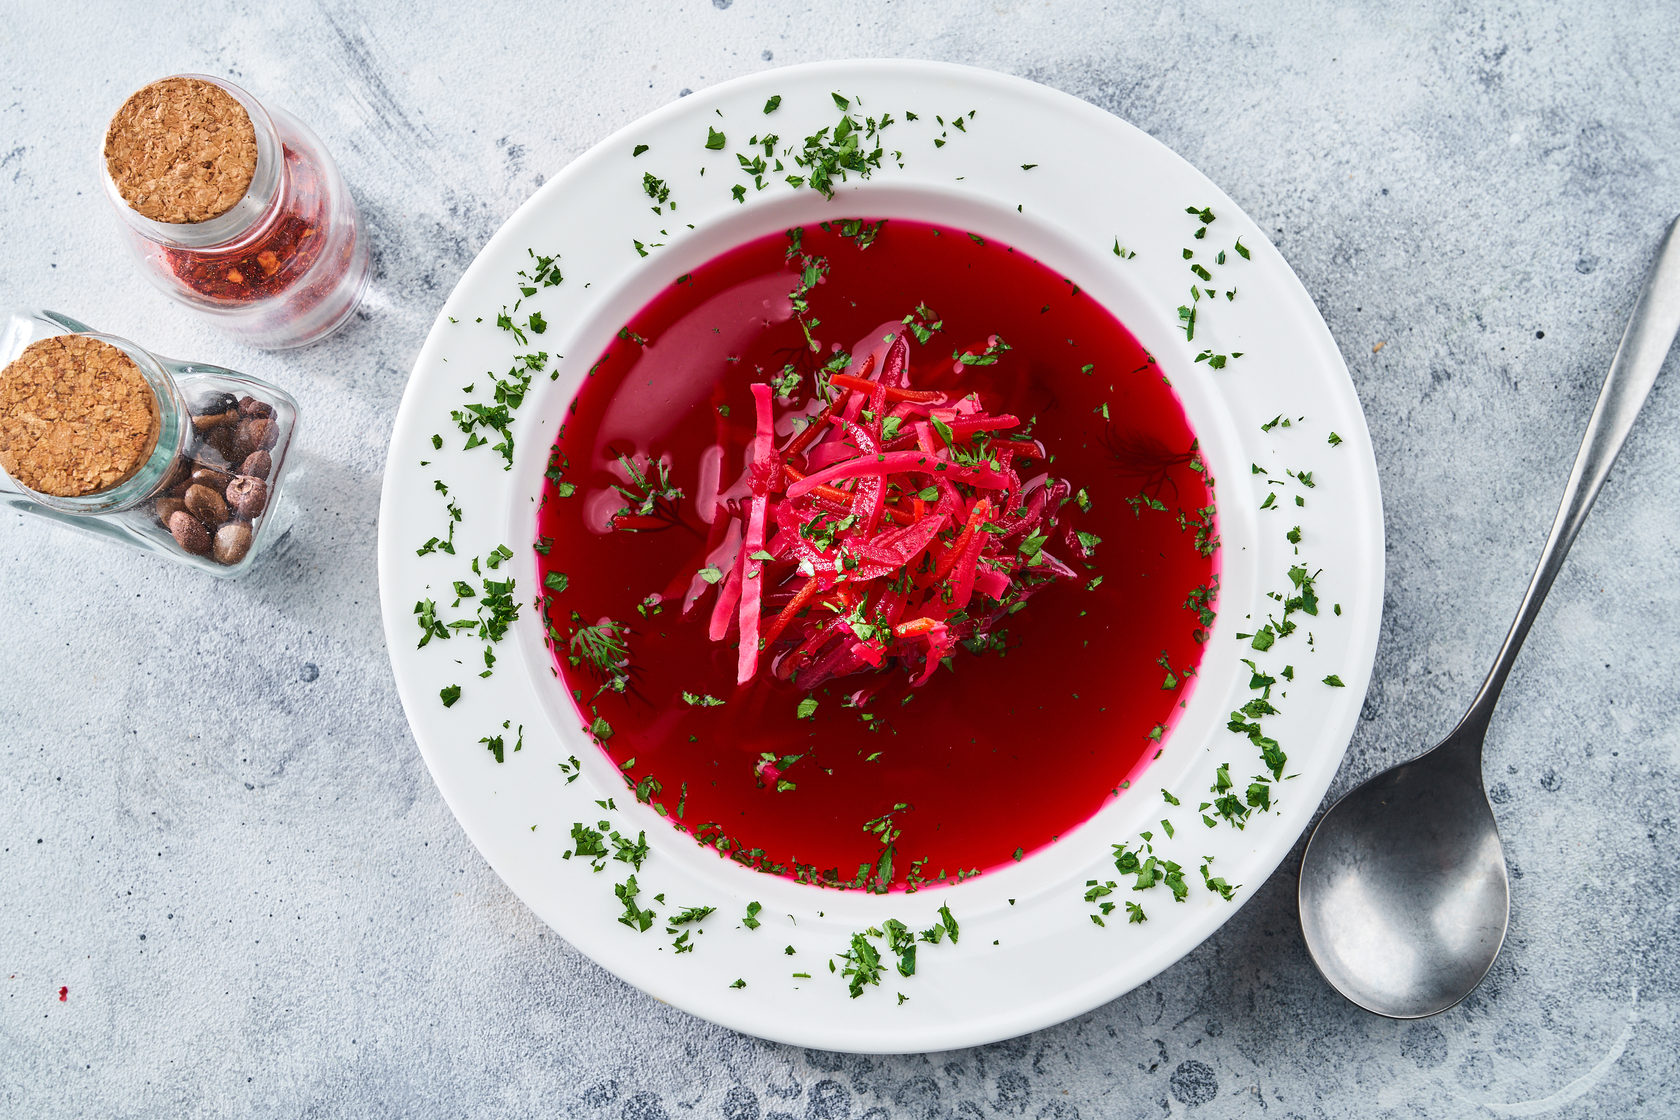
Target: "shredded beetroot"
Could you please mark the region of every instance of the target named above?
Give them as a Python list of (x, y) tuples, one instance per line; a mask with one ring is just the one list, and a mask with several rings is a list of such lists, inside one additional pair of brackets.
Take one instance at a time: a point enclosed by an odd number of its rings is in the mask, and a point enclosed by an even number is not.
[[(738, 639), (737, 679), (745, 685), (767, 664), (771, 673), (809, 689), (837, 677), (901, 665), (919, 686), (960, 643), (981, 651), (1001, 621), (1041, 587), (1075, 573), (1046, 550), (1071, 487), (1043, 472), (1044, 449), (1021, 432), (1017, 416), (988, 413), (978, 396), (913, 389), (907, 341), (901, 335), (830, 380), (830, 401), (777, 450), (772, 388), (753, 384), (756, 426), (745, 472), (726, 492), (747, 499), (718, 503), (711, 564), (724, 573), (709, 622), (712, 640)], [(684, 608), (691, 610), (707, 588), (696, 580)]]
[(751, 388), (755, 401), (756, 430), (749, 468), (752, 498), (742, 548), (745, 557), (743, 581), (741, 585), (738, 681), (744, 683), (756, 674), (759, 652), (759, 626), (764, 584), (764, 551), (768, 502), (772, 486), (779, 483), (780, 467), (774, 448), (773, 393), (769, 384), (755, 383)]

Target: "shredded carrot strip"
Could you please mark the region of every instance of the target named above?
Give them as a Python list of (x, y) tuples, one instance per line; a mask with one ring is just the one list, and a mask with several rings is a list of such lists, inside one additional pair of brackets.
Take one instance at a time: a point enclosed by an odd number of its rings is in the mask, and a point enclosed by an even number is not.
[(980, 526), (990, 513), (990, 500), (982, 497), (974, 505), (964, 528), (954, 544), (941, 560), (935, 570), (932, 583), (943, 579), (950, 573), (958, 558), (978, 531)]
[(933, 630), (936, 624), (936, 620), (924, 616), (909, 622), (903, 623), (894, 627), (895, 636), (901, 639), (929, 633)]
[(807, 582), (781, 612), (764, 634), (762, 638), (763, 645), (767, 649), (774, 643), (786, 627), (811, 600), (816, 594), (819, 588), (819, 580), (814, 577)]
[[(893, 401), (908, 401), (922, 403), (929, 403), (944, 400), (947, 394), (934, 390), (921, 391), (885, 386), (885, 399)], [(878, 383), (850, 375), (837, 374), (830, 377), (830, 383), (838, 388), (870, 394), (878, 387)]]

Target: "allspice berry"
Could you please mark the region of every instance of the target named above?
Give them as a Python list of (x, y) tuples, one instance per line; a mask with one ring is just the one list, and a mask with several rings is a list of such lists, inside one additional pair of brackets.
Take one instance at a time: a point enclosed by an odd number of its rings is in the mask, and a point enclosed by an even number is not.
[(211, 391), (200, 396), (192, 403), (191, 410), (195, 416), (218, 415), (237, 409), (239, 399), (227, 391)]
[(208, 526), (218, 525), (227, 519), (228, 515), (227, 505), (221, 494), (202, 484), (195, 484), (188, 487), (183, 499), (186, 510), (193, 516)]
[(260, 417), (243, 420), (239, 422), (230, 460), (239, 461), (257, 451), (271, 449), (277, 441), (278, 429), (271, 419)]
[(233, 476), (227, 472), (211, 467), (202, 466), (192, 470), (189, 479), (189, 485), (201, 484), (219, 492), (224, 491)]
[(157, 500), (155, 507), (156, 514), (159, 520), (167, 528), (174, 513), (186, 510), (182, 499), (167, 496)]
[(210, 551), (211, 543), (210, 535), (202, 523), (183, 509), (170, 514), (168, 528), (179, 546), (186, 552), (196, 555), (204, 555)]
[(237, 462), (247, 452), (238, 452), (239, 441), (236, 428), (229, 426), (219, 426), (202, 435), (203, 442), (198, 453), (201, 461), (208, 458), (207, 452), (213, 451), (223, 463)]
[(266, 507), (268, 497), (267, 484), (261, 479), (243, 475), (235, 478), (229, 483), (226, 492), (227, 500), (239, 518), (249, 520), (261, 515)]
[(249, 550), (253, 537), (252, 527), (247, 521), (230, 521), (217, 529), (214, 539), (212, 555), (217, 562), (226, 565), (236, 564), (243, 559)]
[(238, 473), (244, 475), (266, 480), (272, 468), (272, 459), (270, 453), (264, 450), (258, 450), (246, 457), (240, 466)]
[(202, 432), (207, 432), (215, 428), (238, 423), (239, 413), (234, 409), (229, 409), (223, 412), (194, 415), (192, 420), (195, 430)]

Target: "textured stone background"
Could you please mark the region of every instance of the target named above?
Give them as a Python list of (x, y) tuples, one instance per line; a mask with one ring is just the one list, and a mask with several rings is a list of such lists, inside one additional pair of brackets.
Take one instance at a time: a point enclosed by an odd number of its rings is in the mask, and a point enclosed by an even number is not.
[[(1378, 444), (1390, 544), (1387, 611), (1375, 682), (1335, 793), (1434, 739), (1469, 701), (1514, 609), (1657, 235), (1680, 207), (1680, 17), (1672, 5), (1344, 4), (1227, 0), (1117, 9), (1092, 3), (784, 4), (739, 0), (580, 5), (75, 5), (26, 0), (0, 16), (0, 303), (57, 307), (167, 353), (225, 363), (281, 383), (303, 400), (308, 474), (293, 485), (312, 513), (254, 577), (234, 588), (7, 513), (0, 520), (0, 1105), (5, 1116), (474, 1115), (808, 1117), (1671, 1116), (1680, 1110), (1678, 795), (1680, 388), (1672, 359), (1512, 678), (1489, 745), (1487, 772), (1513, 873), (1513, 931), (1495, 973), (1460, 1009), (1412, 1026), (1374, 1019), (1340, 1001), (1311, 969), (1293, 912), (1294, 856), (1216, 937), (1153, 983), (1072, 1023), (978, 1050), (880, 1059), (801, 1051), (733, 1035), (648, 1000), (579, 956), (525, 912), (472, 850), (429, 782), (395, 699), (377, 620), (373, 538), (384, 444), (407, 371), (441, 299), (487, 236), (544, 178), (600, 137), (688, 89), (772, 66), (842, 56), (905, 55), (965, 61), (1027, 76), (1088, 99), (1150, 131), (1206, 171), (1272, 232), (1340, 339)], [(362, 318), (327, 344), (287, 357), (242, 350), (149, 290), (119, 251), (93, 162), (104, 120), (133, 87), (182, 69), (226, 74), (312, 124), (341, 161), (375, 238), (379, 277)]]

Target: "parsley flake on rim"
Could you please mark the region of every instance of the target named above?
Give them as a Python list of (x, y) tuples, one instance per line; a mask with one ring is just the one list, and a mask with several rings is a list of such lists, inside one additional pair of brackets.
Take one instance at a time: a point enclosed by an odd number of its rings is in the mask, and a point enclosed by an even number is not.
[(786, 181), (795, 188), (808, 186), (832, 200), (836, 181), (845, 182), (852, 175), (867, 180), (881, 165), (885, 152), (879, 142), (880, 135), (894, 122), (891, 116), (867, 117), (861, 122), (849, 112), (853, 101), (835, 93), (831, 96), (842, 114), (839, 121), (805, 137), (800, 148), (789, 152), (792, 161), (804, 174), (787, 174)]

